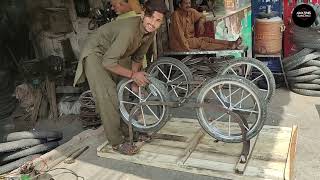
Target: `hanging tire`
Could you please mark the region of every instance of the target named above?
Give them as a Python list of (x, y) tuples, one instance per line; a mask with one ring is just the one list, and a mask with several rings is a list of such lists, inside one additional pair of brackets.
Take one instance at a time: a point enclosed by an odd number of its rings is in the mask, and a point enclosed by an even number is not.
[(318, 43), (297, 43), (297, 46), (303, 48), (307, 48), (320, 50), (320, 44)]
[(20, 132), (14, 132), (7, 135), (4, 139), (5, 142), (16, 141), (16, 140), (27, 139), (41, 139), (54, 140), (61, 139), (63, 136), (61, 132), (55, 131), (24, 131)]
[(46, 140), (40, 139), (23, 139), (21, 140), (13, 141), (4, 143), (0, 143), (0, 153), (15, 151), (19, 149), (21, 149), (27, 147), (31, 147), (36, 145), (41, 144), (46, 142)]
[[(175, 100), (177, 99), (186, 97), (191, 91), (192, 86), (190, 84), (186, 84), (186, 82), (189, 82), (193, 80), (193, 76), (192, 73), (188, 67), (183, 63), (179, 60), (171, 57), (160, 57), (158, 60), (151, 64), (151, 65), (147, 70), (147, 74), (148, 72), (151, 76), (156, 78), (162, 81), (166, 84), (167, 84), (168, 90), (169, 95)], [(172, 85), (169, 84), (173, 82), (178, 81), (178, 80), (185, 83), (184, 84)]]
[(308, 61), (316, 59), (320, 57), (320, 53), (319, 52), (315, 52), (313, 53), (312, 53), (298, 59), (295, 59), (291, 61), (284, 65), (284, 69), (287, 71), (289, 71), (297, 67), (302, 64), (307, 63)]
[[(267, 84), (267, 89), (261, 88), (260, 89), (261, 93), (266, 101), (269, 103), (275, 92), (276, 86), (274, 77), (272, 73), (268, 67), (265, 64), (258, 60), (253, 58), (240, 58), (236, 59), (233, 59), (229, 61), (226, 65), (219, 70), (218, 76), (221, 75), (228, 75), (226, 74), (245, 76), (246, 76), (247, 72), (244, 72), (246, 73), (242, 75), (241, 75), (241, 72), (236, 72), (241, 70), (242, 69), (248, 68), (247, 69), (254, 67), (253, 68), (251, 73), (254, 73), (250, 76), (249, 77), (248, 75), (246, 79), (248, 79), (257, 85), (258, 84), (258, 80), (264, 80)], [(254, 75), (259, 76), (257, 77), (261, 76), (262, 77), (257, 79)]]
[[(258, 88), (253, 83), (246, 79), (238, 76), (219, 76), (212, 79), (202, 87), (197, 98), (197, 103), (203, 104), (208, 103), (214, 103), (232, 111), (240, 114), (245, 117), (246, 120), (249, 125), (247, 135), (247, 139), (251, 139), (259, 133), (263, 126), (266, 119), (267, 107), (265, 100), (262, 97)], [(217, 111), (213, 112), (207, 111), (206, 107), (200, 107), (196, 109), (199, 122), (203, 129), (211, 136), (218, 140), (229, 143), (242, 142), (242, 136), (240, 128), (237, 123), (231, 123), (232, 117), (226, 113)], [(221, 99), (221, 95), (222, 94), (227, 99)], [(233, 93), (231, 89), (235, 89)], [(231, 133), (231, 126), (233, 132)]]
[(320, 67), (315, 66), (311, 66), (309, 67), (304, 67), (299, 69), (291, 70), (287, 72), (286, 73), (287, 76), (291, 76), (293, 77), (305, 74), (311, 73), (315, 71), (320, 70)]
[(313, 52), (314, 51), (313, 49), (305, 48), (303, 49), (297, 53), (291, 56), (287, 57), (283, 59), (283, 64), (286, 65), (286, 64), (291, 62), (292, 61), (296, 61), (301, 58)]
[(37, 145), (30, 148), (15, 152), (7, 153), (2, 154), (0, 157), (0, 163), (5, 163), (9, 161), (13, 160), (30, 155), (35, 154), (46, 152), (51, 150), (59, 146), (59, 143), (57, 142), (47, 142), (49, 143), (41, 144)]
[[(123, 80), (118, 83), (118, 95), (120, 114), (125, 123), (129, 125), (129, 116), (132, 110), (139, 102), (144, 101), (146, 102), (147, 100), (163, 102), (168, 102), (170, 97), (169, 97), (168, 93), (162, 83), (162, 82), (153, 78), (149, 78), (151, 83), (148, 86), (139, 88), (137, 94), (131, 90), (131, 86), (133, 82), (132, 80)], [(170, 118), (170, 107), (163, 105), (143, 105), (138, 112), (133, 113), (132, 124), (133, 128), (137, 131), (142, 132), (150, 132), (154, 133), (160, 130), (166, 123)]]
[(320, 91), (311, 90), (301, 89), (296, 89), (295, 88), (291, 89), (292, 91), (298, 94), (307, 96), (320, 97)]

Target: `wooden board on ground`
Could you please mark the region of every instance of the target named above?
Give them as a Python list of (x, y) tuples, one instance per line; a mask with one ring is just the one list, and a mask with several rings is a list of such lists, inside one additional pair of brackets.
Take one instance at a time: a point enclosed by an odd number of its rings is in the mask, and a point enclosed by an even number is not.
[[(154, 139), (149, 143), (144, 144), (138, 154), (133, 156), (122, 155), (113, 151), (107, 141), (97, 148), (97, 152), (98, 156), (113, 159), (125, 161), (138, 164), (166, 169), (216, 177), (231, 179), (290, 179), (292, 175), (293, 160), (295, 155), (295, 147), (297, 139), (297, 134), (296, 129), (286, 127), (264, 126), (259, 135), (252, 144), (256, 144), (252, 149), (251, 156), (242, 175), (234, 172), (238, 165), (239, 158), (242, 148), (242, 143), (229, 143), (217, 142), (210, 136), (206, 134), (204, 137), (199, 136), (199, 130), (200, 126), (196, 120), (188, 119), (182, 119), (174, 118), (166, 124), (159, 133), (163, 135), (182, 137), (185, 138), (176, 138), (172, 140), (166, 139)], [(195, 143), (196, 138), (197, 144), (193, 152), (186, 155), (186, 151)]]

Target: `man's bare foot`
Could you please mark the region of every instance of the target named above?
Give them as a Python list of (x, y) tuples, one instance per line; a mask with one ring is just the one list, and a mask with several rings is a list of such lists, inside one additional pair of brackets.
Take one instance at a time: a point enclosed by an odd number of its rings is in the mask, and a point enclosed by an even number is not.
[(133, 155), (138, 153), (139, 152), (139, 148), (137, 146), (133, 145), (128, 142), (123, 143), (118, 145), (113, 145), (112, 148), (113, 150), (125, 155)]

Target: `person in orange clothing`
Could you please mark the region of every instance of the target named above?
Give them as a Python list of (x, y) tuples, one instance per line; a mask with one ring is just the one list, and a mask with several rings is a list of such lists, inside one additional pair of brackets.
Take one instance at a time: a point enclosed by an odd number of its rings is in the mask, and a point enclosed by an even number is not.
[(204, 24), (206, 20), (205, 16), (201, 13), (191, 7), (191, 0), (181, 0), (179, 4), (179, 8), (174, 11), (171, 17), (171, 22), (169, 32), (169, 46), (171, 50), (178, 51), (190, 51), (191, 49), (208, 50), (214, 50), (235, 49), (239, 49), (242, 42), (241, 38), (239, 38), (235, 41), (218, 40), (213, 38), (207, 37), (195, 37), (195, 26), (198, 22), (199, 33), (201, 36), (205, 31)]

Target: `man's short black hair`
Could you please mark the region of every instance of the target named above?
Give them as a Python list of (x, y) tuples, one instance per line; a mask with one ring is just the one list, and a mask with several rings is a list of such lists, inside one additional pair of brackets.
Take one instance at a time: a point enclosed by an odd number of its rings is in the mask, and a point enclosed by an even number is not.
[(168, 10), (166, 5), (164, 1), (165, 0), (149, 0), (144, 3), (145, 13), (146, 16), (152, 16), (155, 11), (156, 11), (163, 14), (165, 16), (169, 15), (168, 14)]

